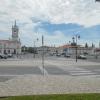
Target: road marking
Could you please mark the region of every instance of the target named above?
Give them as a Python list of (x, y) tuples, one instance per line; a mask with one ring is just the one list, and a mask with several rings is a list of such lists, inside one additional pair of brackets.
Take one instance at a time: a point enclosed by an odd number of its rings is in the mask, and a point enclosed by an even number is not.
[(71, 75), (95, 75), (97, 73), (71, 73)]
[(83, 70), (79, 70), (81, 71), (77, 70), (73, 70), (75, 71), (69, 71), (72, 73), (91, 73), (93, 71)]
[(12, 77), (23, 76), (33, 76), (33, 74), (27, 74), (19, 75), (7, 74), (3, 74), (5, 75), (0, 75), (0, 77), (4, 76), (9, 77), (14, 76)]
[(12, 75), (8, 74), (4, 74), (6, 75), (0, 75), (1, 76), (9, 76), (7, 77), (12, 76), (16, 76), (14, 77), (19, 76), (25, 76), (23, 75), (14, 75), (10, 74)]
[(44, 75), (48, 75), (48, 73), (45, 69), (44, 67), (44, 70), (42, 66), (39, 66), (40, 69), (43, 74), (44, 71)]
[(79, 70), (75, 70), (73, 71), (69, 71), (71, 75), (77, 75), (75, 76), (80, 75), (94, 75), (97, 74), (91, 71), (85, 70), (81, 71), (83, 70), (77, 71)]

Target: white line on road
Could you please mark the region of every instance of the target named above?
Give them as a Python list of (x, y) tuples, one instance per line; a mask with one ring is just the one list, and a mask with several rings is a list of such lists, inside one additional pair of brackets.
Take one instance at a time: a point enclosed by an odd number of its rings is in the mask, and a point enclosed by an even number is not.
[(7, 77), (8, 75), (8, 77), (13, 76), (13, 77), (22, 76), (32, 76), (34, 74), (26, 74), (20, 75), (8, 74), (6, 74), (2, 75), (4, 74), (0, 75), (0, 77), (5, 76)]
[(19, 76), (25, 76), (23, 75), (14, 75), (10, 74), (12, 75), (8, 74), (4, 74), (6, 75), (0, 75), (1, 76), (9, 76), (7, 77), (12, 76), (16, 76), (14, 77)]
[(42, 66), (39, 66), (40, 69), (43, 74), (44, 71), (44, 75), (48, 75), (48, 73), (45, 69), (44, 67), (44, 70)]
[(75, 71), (69, 71), (72, 73), (91, 73), (93, 71), (83, 70), (79, 70), (81, 71), (77, 70), (73, 70)]
[(97, 73), (71, 73), (71, 75), (95, 75)]

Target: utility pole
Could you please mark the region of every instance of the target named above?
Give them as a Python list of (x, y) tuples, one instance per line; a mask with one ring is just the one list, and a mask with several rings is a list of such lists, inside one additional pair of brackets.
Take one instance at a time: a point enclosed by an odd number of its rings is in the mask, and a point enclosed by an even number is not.
[(44, 70), (44, 36), (42, 34), (42, 63), (43, 71), (43, 75), (45, 75)]

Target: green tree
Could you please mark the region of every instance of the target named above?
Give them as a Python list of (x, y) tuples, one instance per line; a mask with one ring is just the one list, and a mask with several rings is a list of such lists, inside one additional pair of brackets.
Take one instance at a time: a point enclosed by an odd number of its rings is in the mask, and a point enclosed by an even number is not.
[(96, 47), (95, 46), (92, 42), (92, 48)]
[(88, 44), (86, 42), (85, 47), (86, 48), (88, 48)]

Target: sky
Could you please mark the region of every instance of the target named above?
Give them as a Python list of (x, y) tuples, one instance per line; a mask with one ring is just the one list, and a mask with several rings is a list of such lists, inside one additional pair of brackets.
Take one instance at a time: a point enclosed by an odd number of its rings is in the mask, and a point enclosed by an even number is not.
[[(0, 0), (0, 39), (4, 39), (3, 40), (11, 38), (11, 28), (14, 23), (15, 19), (17, 22), (18, 27), (19, 25), (19, 36), (22, 43), (22, 45), (30, 46), (34, 46), (34, 44), (34, 40), (36, 44), (35, 45), (40, 46), (42, 39), (41, 41), (42, 34), (44, 37), (44, 41), (45, 45), (52, 46), (59, 46), (67, 44), (69, 44), (69, 41), (72, 41), (72, 36), (73, 38), (76, 34), (80, 35), (80, 39), (78, 40), (78, 44), (84, 45), (86, 42), (91, 46), (93, 42), (96, 46), (99, 46), (100, 36), (100, 4), (99, 2), (95, 2), (95, 0)], [(38, 42), (37, 40), (38, 37)]]

